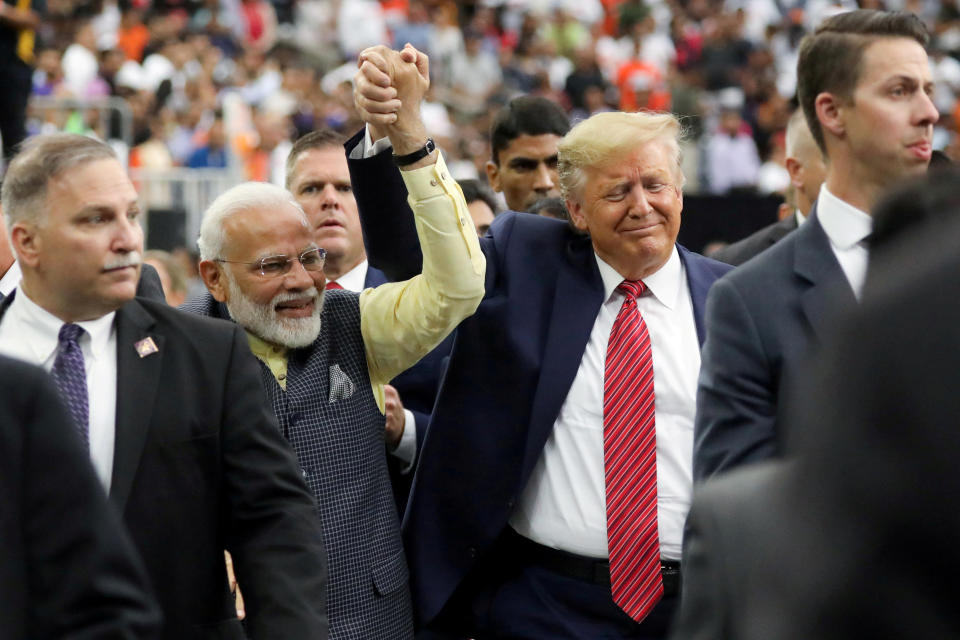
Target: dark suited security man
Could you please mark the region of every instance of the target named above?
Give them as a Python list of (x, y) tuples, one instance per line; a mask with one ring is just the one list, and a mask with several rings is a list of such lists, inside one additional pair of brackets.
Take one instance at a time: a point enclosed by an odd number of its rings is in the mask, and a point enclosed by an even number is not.
[(324, 550), (315, 506), (291, 452), (266, 404), (255, 361), (240, 330), (224, 323), (190, 316), (158, 302), (134, 298), (142, 241), (136, 191), (110, 148), (98, 141), (68, 133), (35, 137), (10, 165), (2, 188), (3, 210), (23, 275), (19, 289), (0, 304), (0, 352), (50, 368), (77, 425), (88, 444), (94, 468), (141, 555), (164, 614), (163, 638), (245, 638), (228, 587), (222, 551), (230, 551), (247, 600), (247, 630), (253, 638), (326, 638)]
[(958, 637), (960, 625), (951, 587), (960, 563), (955, 542), (960, 523), (954, 509), (943, 508), (960, 498), (954, 463), (960, 446), (954, 426), (957, 411), (956, 376), (940, 365), (960, 356), (955, 298), (960, 292), (960, 223), (956, 215), (959, 196), (956, 172), (909, 185), (878, 207), (862, 309), (855, 308), (821, 354), (820, 362), (801, 380), (788, 411), (792, 459), (767, 462), (728, 473), (699, 487), (688, 520), (684, 543), (684, 595), (674, 637), (683, 640), (729, 639)]
[(722, 262), (737, 266), (762, 252), (799, 227), (807, 218), (818, 195), (826, 174), (826, 168), (822, 154), (807, 126), (803, 110), (799, 108), (791, 115), (786, 128), (785, 165), (791, 179), (792, 197), (794, 208), (787, 217), (760, 230), (743, 239), (713, 253), (711, 257)]
[[(675, 605), (680, 538), (691, 486), (692, 428), (702, 306), (709, 285), (730, 268), (675, 246), (682, 204), (676, 121), (671, 115), (599, 114), (572, 129), (559, 145), (559, 173), (572, 219), (583, 235), (564, 223), (533, 215), (501, 213), (480, 243), (487, 258), (486, 294), (476, 314), (462, 322), (416, 473), (403, 529), (418, 621), (429, 629), (480, 638), (576, 638), (665, 637)], [(400, 54), (379, 47), (362, 53), (355, 100), (364, 120), (395, 129), (391, 136), (424, 146), (427, 137), (416, 107), (397, 99), (383, 65), (395, 54), (418, 59), (426, 75), (426, 58), (409, 47)], [(410, 247), (410, 212), (398, 217), (406, 194), (385, 189), (391, 176), (379, 173), (365, 177), (380, 190), (356, 192), (366, 234), (382, 234)], [(628, 468), (643, 475), (622, 483), (620, 445), (627, 442), (632, 453)], [(618, 425), (643, 423), (642, 439), (618, 438)], [(355, 163), (353, 171), (376, 171), (384, 164), (376, 158)], [(624, 380), (631, 381), (629, 396), (644, 402), (617, 402)], [(632, 282), (617, 290), (624, 280), (642, 280), (650, 294), (634, 298), (639, 286)], [(640, 316), (648, 329), (635, 334), (625, 323)], [(644, 368), (623, 376), (620, 362)], [(609, 449), (605, 452), (604, 413), (608, 418)]]
[[(327, 128), (308, 133), (293, 144), (286, 163), (286, 186), (303, 209), (313, 227), (317, 244), (327, 252), (324, 270), (328, 289), (339, 288), (357, 292), (389, 282), (386, 274), (368, 264), (357, 207), (343, 150), (344, 136)], [(398, 510), (401, 515), (406, 506), (418, 444), (426, 432), (443, 368), (444, 358), (449, 355), (453, 338), (448, 338), (416, 364), (385, 386), (387, 448), (390, 453), (389, 463), (392, 483)]]
[[(21, 272), (14, 255), (4, 221), (4, 217), (0, 214), (0, 301), (14, 290), (20, 282)], [(137, 286), (136, 295), (162, 301), (165, 300), (162, 284), (158, 273), (152, 266), (142, 263), (140, 276)]]
[(144, 569), (117, 516), (110, 507), (54, 385), (39, 368), (0, 355), (0, 489), (4, 497), (0, 511), (0, 613), (0, 637), (9, 640), (68, 638), (80, 640), (144, 640), (158, 636), (161, 617)]
[(914, 14), (859, 10), (837, 15), (823, 22), (801, 45), (798, 63), (798, 94), (812, 134), (827, 157), (827, 176), (809, 221), (775, 246), (721, 280), (712, 288), (707, 307), (707, 337), (702, 354), (695, 434), (694, 475), (699, 481), (746, 463), (767, 459), (780, 453), (780, 394), (796, 371), (797, 363), (819, 345), (831, 327), (833, 312), (855, 305), (863, 284), (868, 255), (865, 241), (873, 228), (869, 211), (883, 190), (898, 179), (924, 173), (930, 160), (932, 131), (938, 115), (929, 95), (933, 85), (925, 47), (929, 33)]

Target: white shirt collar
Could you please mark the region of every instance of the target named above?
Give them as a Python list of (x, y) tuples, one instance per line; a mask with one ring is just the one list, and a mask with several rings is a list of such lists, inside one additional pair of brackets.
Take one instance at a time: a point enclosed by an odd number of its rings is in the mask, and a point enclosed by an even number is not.
[[(20, 317), (23, 321), (20, 325), (24, 333), (23, 339), (35, 354), (38, 362), (45, 362), (53, 355), (57, 348), (59, 331), (64, 322), (35, 303), (20, 289), (14, 299), (8, 312)], [(95, 359), (103, 357), (109, 345), (109, 341), (114, 328), (115, 311), (93, 320), (74, 323), (85, 329), (89, 337), (89, 353)], [(85, 336), (80, 340), (86, 340)]]
[(799, 209), (795, 209), (795, 218), (798, 227), (803, 224), (807, 220), (807, 216), (802, 213)]
[(817, 217), (826, 234), (833, 245), (842, 251), (850, 249), (866, 239), (871, 234), (873, 222), (871, 216), (837, 197), (830, 192), (824, 182), (821, 186), (817, 203)]
[(368, 267), (368, 262), (365, 258), (361, 263), (343, 275), (335, 281), (348, 291), (361, 292), (364, 288)]
[(0, 295), (7, 296), (17, 287), (21, 278), (21, 271), (18, 262), (15, 260), (4, 275), (0, 279)]
[[(649, 291), (658, 301), (669, 309), (673, 309), (677, 303), (677, 297), (682, 290), (683, 280), (683, 270), (678, 251), (674, 245), (670, 256), (665, 264), (655, 272), (644, 278), (643, 281)], [(608, 301), (624, 278), (611, 266), (594, 253), (604, 286), (604, 300)]]

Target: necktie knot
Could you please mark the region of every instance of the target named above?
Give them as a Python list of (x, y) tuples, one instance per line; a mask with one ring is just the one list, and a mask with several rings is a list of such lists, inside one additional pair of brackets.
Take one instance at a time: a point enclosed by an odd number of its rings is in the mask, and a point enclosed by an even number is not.
[(617, 291), (619, 291), (625, 295), (634, 299), (638, 298), (646, 291), (647, 287), (641, 280), (623, 280), (617, 287)]
[(80, 338), (85, 332), (83, 328), (76, 324), (70, 323), (66, 323), (61, 326), (58, 336), (58, 340), (61, 345), (77, 345)]
[(343, 289), (342, 285), (341, 285), (335, 281), (330, 281), (326, 282), (325, 289), (328, 290), (334, 290)]

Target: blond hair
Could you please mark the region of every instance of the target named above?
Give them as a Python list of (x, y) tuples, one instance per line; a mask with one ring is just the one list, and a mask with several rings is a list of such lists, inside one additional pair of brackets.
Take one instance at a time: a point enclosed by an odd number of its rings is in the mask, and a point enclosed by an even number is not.
[(601, 167), (616, 163), (641, 146), (654, 142), (664, 142), (672, 153), (678, 189), (683, 186), (684, 178), (680, 165), (680, 141), (682, 137), (682, 127), (678, 119), (670, 113), (640, 112), (605, 112), (596, 114), (574, 126), (558, 145), (558, 174), (561, 192), (564, 198), (571, 199), (581, 194), (586, 180), (584, 169), (591, 167)]

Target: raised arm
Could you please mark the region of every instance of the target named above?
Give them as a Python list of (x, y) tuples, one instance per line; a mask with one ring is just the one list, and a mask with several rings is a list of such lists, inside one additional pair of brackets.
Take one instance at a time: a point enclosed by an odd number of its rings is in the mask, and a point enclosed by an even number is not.
[[(450, 175), (438, 151), (434, 150), (418, 160), (405, 164), (400, 172), (408, 192), (407, 203), (414, 213), (415, 224), (423, 255), (423, 273), (405, 281), (387, 284), (363, 292), (360, 302), (363, 334), (372, 382), (386, 382), (416, 362), (439, 343), (466, 317), (474, 312), (484, 294), (485, 261), (462, 192)], [(419, 106), (429, 85), (426, 56), (409, 47), (402, 54), (383, 47), (376, 47), (361, 54), (361, 75), (386, 88), (379, 101), (358, 99), (363, 119), (383, 129), (398, 156), (410, 154), (424, 147), (428, 137), (419, 112)]]
[[(361, 116), (368, 125), (345, 144), (348, 163), (360, 216), (367, 256), (371, 265), (382, 270), (391, 281), (407, 280), (422, 271), (422, 255), (412, 212), (407, 203), (407, 188), (392, 158), (395, 151), (384, 127), (390, 120), (398, 117), (401, 103), (389, 75), (376, 64), (385, 64), (384, 47), (367, 49), (359, 58), (359, 69), (355, 77), (355, 104)], [(400, 52), (401, 60), (415, 64), (419, 61), (418, 73), (426, 72), (428, 63), (426, 56), (409, 47)], [(419, 100), (411, 114), (415, 129), (405, 137), (421, 143), (427, 136), (419, 117)], [(428, 75), (422, 75), (419, 81), (428, 83)]]

